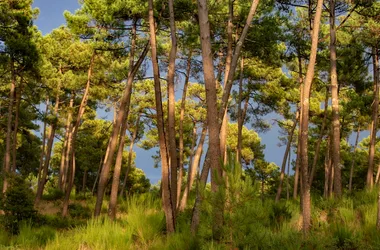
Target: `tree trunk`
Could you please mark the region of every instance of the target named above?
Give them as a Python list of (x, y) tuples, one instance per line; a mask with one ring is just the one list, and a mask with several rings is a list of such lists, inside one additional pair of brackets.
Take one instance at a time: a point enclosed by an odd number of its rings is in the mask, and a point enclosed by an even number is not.
[[(45, 155), (45, 159), (42, 166), (42, 176), (38, 176), (42, 178), (39, 178), (37, 191), (36, 195), (35, 204), (38, 204), (42, 196), (47, 177), (48, 169), (50, 163), (51, 153), (53, 145), (55, 133), (57, 125), (57, 121), (54, 121), (51, 126), (49, 136), (48, 135), (47, 147)], [(58, 85), (58, 91), (56, 97), (56, 102), (54, 108), (54, 115), (58, 117), (59, 101), (60, 101), (59, 94), (60, 87)]]
[(287, 200), (289, 200), (290, 196), (290, 194), (289, 189), (290, 191), (289, 182), (290, 171), (291, 161), (291, 150), (288, 155), (288, 163), (287, 172), (286, 183), (287, 187), (286, 185), (287, 196)]
[(332, 161), (333, 155), (332, 157), (333, 148), (332, 139), (332, 135), (330, 135), (330, 140), (329, 161), (329, 184), (328, 197), (332, 198), (331, 197), (333, 196), (334, 178), (334, 170), (332, 162), (333, 160)]
[(11, 138), (12, 130), (13, 110), (14, 96), (16, 81), (16, 73), (14, 67), (14, 63), (13, 58), (11, 61), (10, 68), (12, 76), (10, 87), (9, 103), (8, 110), (7, 124), (6, 143), (3, 166), (3, 187), (2, 191), (3, 195), (7, 190), (8, 186), (8, 175), (10, 174), (11, 154)]
[(67, 163), (66, 165), (67, 160), (68, 144), (70, 135), (72, 119), (72, 111), (74, 103), (74, 98), (75, 98), (74, 94), (72, 94), (70, 100), (68, 115), (66, 123), (66, 129), (63, 146), (61, 156), (60, 171), (59, 173), (58, 186), (61, 191), (64, 191), (64, 186), (66, 182), (67, 178)]
[(37, 183), (38, 187), (37, 188), (37, 192), (35, 202), (35, 204), (38, 204), (39, 200), (42, 196), (38, 197), (39, 196), (39, 192), (38, 188), (39, 188), (42, 177), (43, 166), (44, 162), (45, 153), (46, 139), (46, 127), (47, 123), (46, 118), (48, 112), (49, 106), (49, 98), (47, 98), (46, 103), (45, 113), (43, 129), (43, 133), (42, 138), (43, 136), (42, 143), (42, 148), (40, 156), (40, 160), (38, 172), (38, 179)]
[(95, 52), (92, 54), (88, 71), (88, 76), (86, 85), (78, 112), (76, 121), (73, 127), (72, 131), (70, 135), (71, 139), (69, 139), (69, 146), (71, 140), (71, 146), (68, 147), (69, 158), (68, 173), (68, 178), (69, 178), (66, 191), (65, 190), (65, 195), (63, 203), (63, 207), (62, 216), (66, 217), (68, 212), (68, 208), (70, 196), (71, 191), (73, 186), (75, 173), (75, 150), (76, 138), (85, 109), (86, 108), (89, 94), (91, 80), (93, 69), (95, 57)]
[[(124, 148), (126, 133), (128, 122), (129, 111), (125, 114), (126, 118), (122, 121), (120, 133), (119, 144), (116, 159), (113, 175), (113, 179), (112, 184), (109, 205), (108, 214), (111, 220), (114, 220), (116, 217), (116, 210), (117, 202), (118, 190), (120, 183), (120, 176), (122, 164)], [(130, 56), (129, 74), (131, 74), (134, 64), (134, 59), (136, 39), (136, 20), (134, 20), (132, 31), (132, 42)], [(139, 114), (138, 121), (140, 117)]]
[(327, 112), (329, 96), (329, 91), (327, 87), (326, 92), (326, 94), (324, 106), (324, 115), (320, 132), (319, 138), (316, 145), (315, 151), (315, 155), (313, 159), (312, 170), (311, 168), (310, 177), (310, 185), (312, 185), (313, 179), (315, 174), (317, 162), (319, 158), (320, 148), (320, 146), (324, 136), (324, 132), (326, 124), (327, 116)]
[(293, 123), (293, 125), (289, 133), (287, 144), (283, 158), (281, 169), (280, 180), (276, 196), (275, 200), (276, 204), (280, 199), (282, 190), (283, 180), (284, 180), (286, 164), (288, 156), (289, 155), (292, 141), (294, 132), (297, 125), (298, 116), (298, 112), (297, 111), (296, 117)]
[(179, 131), (179, 179), (177, 189), (178, 190), (177, 195), (177, 201), (181, 200), (180, 199), (181, 193), (182, 179), (183, 177), (184, 159), (183, 153), (184, 149), (183, 128), (183, 126), (184, 116), (186, 108), (186, 103), (187, 91), (189, 83), (191, 64), (192, 51), (190, 49), (187, 62), (186, 73), (185, 83), (184, 84), (182, 97), (181, 104), (180, 116)]
[[(201, 172), (201, 176), (198, 178), (196, 190), (197, 190), (196, 198), (193, 210), (191, 224), (191, 231), (193, 235), (195, 235), (198, 229), (200, 221), (200, 214), (201, 206), (203, 198), (202, 194), (206, 184), (208, 178), (208, 174), (210, 170), (210, 161), (209, 152), (208, 150), (205, 157), (205, 161)], [(198, 175), (199, 177), (199, 173), (198, 171)]]
[(97, 198), (94, 212), (94, 216), (99, 216), (101, 211), (105, 189), (108, 181), (108, 177), (113, 160), (115, 151), (117, 146), (118, 137), (122, 123), (128, 116), (130, 105), (132, 86), (134, 78), (138, 70), (146, 56), (149, 49), (150, 43), (148, 42), (145, 47), (143, 51), (135, 65), (134, 64), (133, 69), (129, 74), (127, 80), (127, 84), (122, 97), (120, 101), (120, 106), (119, 111), (113, 125), (112, 131), (109, 143), (107, 148), (108, 152), (108, 157), (104, 160), (99, 181), (97, 193)]
[(351, 157), (353, 157), (350, 170), (349, 183), (349, 191), (351, 194), (352, 190), (352, 181), (354, 168), (355, 162), (355, 160), (357, 148), (358, 143), (360, 134), (360, 126), (359, 124), (357, 131), (357, 133), (354, 147), (353, 152), (353, 156)]
[(370, 138), (369, 155), (369, 163), (367, 175), (367, 187), (371, 188), (372, 190), (373, 185), (374, 163), (375, 147), (378, 122), (379, 92), (379, 81), (378, 76), (379, 76), (378, 72), (379, 66), (378, 60), (377, 49), (373, 47), (372, 52), (373, 61), (373, 65), (374, 91), (374, 100), (372, 104), (372, 118)]
[[(293, 198), (293, 199), (297, 199), (298, 194), (298, 190), (300, 175), (301, 154), (301, 130), (302, 118), (302, 114), (300, 111), (299, 120), (299, 129), (297, 146), (296, 163), (296, 167), (294, 177)], [(298, 57), (299, 75), (299, 79), (300, 87), (299, 85), (300, 91), (300, 95), (299, 110), (301, 109), (303, 97), (303, 76), (302, 63), (302, 59), (299, 51)]]
[(13, 145), (12, 152), (12, 173), (15, 173), (16, 171), (17, 157), (17, 139), (18, 129), (20, 108), (22, 91), (23, 84), (22, 83), (23, 79), (21, 76), (20, 83), (18, 89), (16, 89), (16, 94), (15, 113), (14, 129), (13, 142), (14, 140), (12, 147)]
[(153, 0), (148, 0), (149, 10), (149, 24), (150, 32), (151, 54), (152, 59), (153, 69), (155, 88), (155, 95), (157, 118), (157, 125), (159, 140), (159, 144), (161, 160), (162, 178), (162, 197), (163, 205), (166, 221), (166, 228), (168, 233), (173, 233), (175, 230), (175, 214), (174, 214), (171, 194), (169, 182), (169, 166), (165, 133), (164, 128), (165, 128), (163, 111), (160, 79), (158, 62), (157, 57), (156, 37), (155, 30), (155, 22), (153, 12)]
[(194, 158), (190, 167), (188, 175), (188, 181), (184, 191), (179, 210), (182, 211), (186, 208), (188, 195), (189, 194), (192, 187), (195, 179), (202, 154), (203, 150), (203, 147), (207, 132), (207, 127), (206, 123), (203, 127), (202, 132), (199, 143), (194, 155)]
[[(211, 190), (214, 194), (218, 192), (222, 175), (222, 169), (220, 165), (221, 156), (220, 147), (220, 137), (219, 139), (220, 128), (218, 120), (217, 95), (216, 91), (214, 71), (213, 60), (213, 55), (211, 47), (210, 30), (208, 18), (208, 9), (206, 0), (198, 0), (198, 11), (200, 31), (204, 78), (206, 91), (207, 120), (209, 135), (209, 146), (211, 173)], [(223, 211), (224, 205), (222, 199), (217, 199), (213, 205), (213, 236), (216, 240), (220, 239), (223, 220)], [(224, 114), (224, 109), (222, 114)]]
[[(242, 111), (241, 104), (243, 100), (242, 93), (243, 95), (243, 81), (244, 61), (244, 57), (242, 57), (240, 63), (241, 61), (240, 67), (240, 71), (239, 90), (239, 94), (238, 99), (239, 97), (238, 104), (238, 132), (237, 147), (236, 158), (240, 165), (242, 165), (241, 153), (242, 147), (242, 128), (244, 123), (244, 119), (242, 116)], [(247, 101), (249, 100), (249, 96), (247, 96), (246, 99), (247, 100), (246, 102), (248, 105)]]
[(178, 166), (177, 151), (176, 138), (175, 115), (175, 92), (174, 87), (175, 67), (175, 63), (177, 51), (177, 47), (176, 30), (174, 14), (173, 0), (169, 0), (169, 17), (170, 21), (171, 41), (171, 48), (169, 56), (169, 61), (167, 78), (168, 90), (168, 125), (169, 147), (170, 164), (171, 172), (170, 170), (171, 182), (171, 194), (173, 215), (175, 221), (177, 205), (177, 176)]
[(324, 191), (324, 198), (327, 198), (328, 196), (329, 185), (330, 167), (330, 137), (328, 137), (327, 140), (326, 148), (325, 161), (324, 165), (325, 169), (325, 174)]
[(302, 101), (301, 110), (301, 117), (302, 122), (300, 124), (301, 132), (300, 149), (301, 161), (300, 168), (301, 166), (302, 184), (303, 189), (302, 196), (302, 204), (303, 226), (303, 230), (304, 234), (308, 234), (310, 229), (311, 223), (311, 209), (310, 190), (310, 186), (308, 172), (308, 136), (309, 114), (309, 101), (311, 89), (312, 82), (314, 75), (314, 71), (316, 60), (318, 41), (318, 36), (321, 17), (322, 11), (323, 0), (318, 0), (316, 11), (316, 14), (314, 20), (312, 36), (312, 43), (310, 56), (309, 63), (304, 85), (303, 97)]
[(333, 156), (334, 178), (334, 193), (338, 199), (342, 196), (341, 166), (340, 159), (340, 132), (339, 109), (339, 100), (338, 87), (336, 53), (336, 37), (335, 14), (335, 0), (330, 0), (330, 71), (332, 98), (332, 113), (333, 135), (333, 142), (332, 140), (333, 148)]

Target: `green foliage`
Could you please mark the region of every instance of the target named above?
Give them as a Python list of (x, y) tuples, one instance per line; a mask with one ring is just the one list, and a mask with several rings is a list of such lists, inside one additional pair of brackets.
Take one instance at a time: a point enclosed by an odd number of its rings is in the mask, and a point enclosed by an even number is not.
[(14, 176), (10, 180), (10, 185), (4, 195), (2, 202), (1, 207), (5, 214), (3, 219), (5, 227), (10, 233), (17, 234), (19, 231), (20, 222), (24, 221), (24, 222), (29, 220), (32, 221), (36, 220), (37, 216), (37, 212), (34, 208), (33, 198), (33, 194), (27, 183), (20, 177)]
[(90, 218), (92, 214), (91, 213), (91, 209), (90, 211), (89, 207), (82, 206), (80, 203), (73, 203), (69, 205), (69, 213), (71, 217), (75, 218), (84, 219), (88, 219)]

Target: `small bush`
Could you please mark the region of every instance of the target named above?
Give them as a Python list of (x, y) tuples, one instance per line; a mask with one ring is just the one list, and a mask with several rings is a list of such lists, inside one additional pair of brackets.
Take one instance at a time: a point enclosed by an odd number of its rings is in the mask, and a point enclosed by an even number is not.
[(45, 200), (52, 201), (62, 199), (64, 196), (64, 192), (61, 190), (57, 188), (50, 188), (48, 191), (48, 193), (43, 195), (43, 199)]
[(270, 224), (275, 226), (275, 228), (280, 229), (284, 222), (290, 220), (292, 216), (292, 214), (287, 204), (283, 203), (273, 203), (269, 216), (271, 222), (272, 223)]
[(14, 178), (10, 178), (9, 186), (6, 192), (2, 202), (2, 208), (5, 214), (4, 219), (4, 223), (5, 229), (13, 234), (17, 234), (19, 231), (19, 226), (22, 221), (35, 221), (37, 217), (37, 211), (34, 209), (33, 194), (31, 190), (23, 179), (17, 176), (12, 177)]
[(69, 205), (69, 212), (71, 217), (83, 219), (87, 219), (91, 217), (91, 212), (89, 208), (87, 207), (85, 207), (78, 203), (74, 203)]

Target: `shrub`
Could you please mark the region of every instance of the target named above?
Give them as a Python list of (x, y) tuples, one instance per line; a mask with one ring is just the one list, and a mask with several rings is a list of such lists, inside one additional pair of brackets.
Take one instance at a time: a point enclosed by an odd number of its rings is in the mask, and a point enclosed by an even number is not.
[(87, 219), (91, 217), (91, 212), (89, 208), (87, 207), (85, 207), (78, 203), (74, 203), (69, 205), (69, 210), (70, 216), (76, 218)]
[(4, 221), (4, 225), (6, 229), (13, 234), (17, 234), (19, 231), (19, 226), (22, 221), (28, 220), (32, 222), (36, 220), (37, 216), (37, 212), (34, 208), (33, 198), (33, 194), (31, 190), (23, 179), (17, 176), (13, 176), (15, 177), (10, 178), (9, 186), (3, 198), (2, 203), (2, 208), (5, 214)]
[(62, 199), (64, 196), (64, 192), (62, 190), (55, 188), (50, 188), (49, 190), (48, 188), (48, 193), (43, 195), (43, 199), (45, 200), (49, 200), (50, 201)]

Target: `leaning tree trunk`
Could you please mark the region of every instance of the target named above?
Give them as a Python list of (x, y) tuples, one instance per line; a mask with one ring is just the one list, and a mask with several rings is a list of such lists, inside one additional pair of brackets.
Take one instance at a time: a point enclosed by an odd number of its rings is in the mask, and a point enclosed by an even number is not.
[[(50, 163), (51, 153), (53, 145), (55, 134), (55, 133), (57, 126), (57, 121), (53, 121), (52, 125), (51, 126), (48, 138), (46, 151), (45, 154), (45, 159), (42, 166), (42, 175), (38, 182), (38, 186), (36, 195), (35, 204), (38, 204), (42, 196), (45, 184), (46, 184), (48, 169)], [(59, 95), (60, 88), (58, 85), (58, 91), (56, 95), (56, 102), (54, 108), (54, 115), (56, 116), (58, 115), (59, 103), (60, 100)]]
[[(40, 186), (40, 181), (42, 178), (42, 172), (44, 161), (45, 153), (46, 139), (46, 135), (47, 119), (46, 119), (49, 107), (49, 98), (47, 98), (46, 103), (45, 113), (44, 120), (43, 130), (42, 141), (42, 150), (41, 150), (39, 166), (37, 180), (38, 187)], [(35, 203), (36, 204), (38, 203), (37, 199), (38, 193), (38, 188), (37, 189), (37, 193)]]
[(68, 114), (66, 122), (66, 130), (64, 138), (63, 146), (61, 156), (60, 168), (58, 182), (58, 186), (61, 191), (64, 191), (64, 186), (66, 182), (67, 176), (67, 166), (66, 161), (67, 163), (66, 157), (68, 148), (68, 144), (70, 135), (72, 119), (72, 110), (73, 108), (75, 95), (73, 94), (72, 93), (70, 100)]
[(90, 62), (86, 86), (79, 108), (75, 124), (74, 125), (72, 131), (70, 135), (69, 146), (71, 141), (71, 146), (68, 147), (69, 156), (68, 175), (67, 187), (65, 191), (65, 195), (63, 203), (62, 217), (66, 217), (68, 213), (68, 209), (70, 196), (74, 181), (75, 173), (75, 147), (77, 134), (79, 129), (82, 118), (86, 108), (89, 94), (91, 80), (94, 64), (95, 56), (95, 52), (93, 52)]
[[(122, 122), (120, 131), (120, 135), (118, 148), (115, 165), (113, 174), (113, 178), (110, 197), (108, 214), (111, 220), (114, 220), (116, 217), (116, 211), (118, 191), (119, 186), (120, 182), (120, 176), (123, 156), (126, 132), (128, 125), (128, 120), (129, 112), (126, 112), (125, 118)], [(131, 50), (130, 55), (129, 74), (131, 74), (134, 64), (134, 59), (136, 40), (136, 20), (134, 20), (132, 31), (132, 35)]]
[(149, 23), (150, 33), (151, 53), (153, 68), (154, 79), (155, 87), (155, 95), (157, 118), (157, 125), (159, 141), (159, 146), (161, 159), (162, 179), (162, 197), (163, 205), (166, 221), (166, 228), (168, 233), (173, 233), (175, 230), (175, 215), (173, 209), (172, 199), (170, 190), (169, 179), (169, 157), (168, 159), (166, 140), (164, 128), (165, 128), (164, 121), (164, 117), (162, 104), (162, 100), (160, 79), (158, 62), (157, 55), (156, 39), (155, 28), (155, 22), (153, 12), (153, 0), (148, 0), (149, 10)]
[(186, 108), (186, 103), (187, 91), (189, 83), (190, 74), (191, 66), (192, 51), (190, 49), (187, 61), (186, 74), (181, 103), (180, 117), (179, 130), (179, 179), (177, 189), (177, 201), (180, 201), (182, 183), (183, 173), (184, 161), (184, 157), (183, 155), (184, 147), (183, 128), (184, 116)]
[(117, 114), (114, 122), (110, 139), (108, 145), (107, 149), (108, 153), (108, 157), (104, 160), (102, 168), (98, 186), (96, 203), (95, 205), (94, 216), (99, 216), (100, 214), (104, 196), (105, 189), (108, 181), (109, 172), (114, 158), (114, 154), (118, 143), (118, 137), (122, 123), (128, 116), (130, 105), (131, 96), (132, 88), (133, 81), (137, 72), (146, 56), (149, 49), (150, 43), (148, 42), (138, 60), (129, 74), (127, 80), (127, 84), (120, 102), (119, 112)]
[(132, 136), (130, 144), (128, 157), (126, 171), (125, 175), (121, 189), (119, 193), (119, 195), (121, 198), (123, 194), (126, 189), (126, 186), (129, 173), (131, 169), (132, 157), (133, 151), (133, 147), (137, 137), (139, 124), (140, 122), (140, 118), (141, 114), (140, 113), (136, 122), (135, 129)]
[(337, 72), (336, 45), (336, 37), (335, 14), (335, 0), (330, 0), (330, 76), (331, 80), (332, 102), (332, 113), (333, 135), (333, 142), (332, 140), (333, 148), (333, 157), (334, 179), (334, 193), (338, 199), (342, 194), (341, 168), (340, 159), (340, 132), (339, 109), (339, 101)]
[(276, 204), (280, 199), (282, 191), (282, 187), (285, 174), (285, 170), (288, 156), (289, 155), (293, 137), (294, 132), (297, 125), (298, 116), (298, 112), (297, 112), (295, 120), (294, 119), (293, 125), (289, 133), (287, 144), (283, 158), (281, 169), (280, 180), (276, 196), (275, 200)]
[(349, 180), (349, 191), (351, 194), (352, 190), (352, 182), (354, 169), (356, 154), (358, 144), (360, 133), (360, 126), (359, 124), (357, 131), (357, 133), (354, 147), (353, 152), (352, 162), (351, 164)]
[(194, 182), (197, 172), (200, 161), (202, 155), (204, 142), (206, 137), (207, 131), (207, 125), (205, 124), (202, 130), (202, 132), (200, 140), (197, 148), (194, 155), (193, 160), (190, 167), (188, 175), (188, 180), (187, 185), (185, 188), (182, 199), (180, 205), (179, 210), (182, 211), (184, 210), (187, 204), (188, 194), (189, 194)]
[(303, 230), (304, 234), (308, 234), (310, 229), (311, 224), (311, 209), (310, 190), (310, 186), (308, 172), (308, 136), (309, 114), (309, 101), (311, 89), (312, 81), (314, 76), (314, 72), (316, 60), (318, 41), (319, 28), (321, 19), (323, 0), (318, 0), (314, 22), (313, 26), (311, 51), (307, 73), (305, 78), (303, 96), (301, 108), (301, 113), (302, 121), (300, 125), (301, 131), (300, 149), (301, 163), (302, 187), (303, 187), (302, 194), (302, 204), (303, 226)]
[[(220, 165), (221, 156), (220, 147), (220, 137), (219, 139), (220, 126), (218, 120), (217, 93), (215, 83), (215, 79), (213, 61), (213, 55), (211, 46), (210, 29), (209, 25), (207, 1), (205, 0), (198, 0), (198, 11), (200, 31), (204, 78), (206, 93), (207, 120), (209, 135), (209, 148), (211, 172), (211, 190), (215, 195), (219, 190), (220, 182), (222, 178), (222, 169)], [(222, 199), (215, 199), (213, 206), (213, 237), (217, 240), (221, 238), (221, 233), (223, 221), (223, 211), (224, 205)]]
[(378, 122), (379, 97), (379, 75), (378, 71), (379, 67), (378, 57), (376, 48), (372, 48), (373, 65), (374, 87), (374, 98), (372, 106), (372, 118), (370, 138), (369, 155), (369, 164), (367, 174), (367, 187), (372, 188), (373, 186), (374, 164), (375, 147)]
[[(239, 86), (239, 90), (238, 99), (239, 97), (238, 104), (238, 129), (237, 142), (236, 159), (237, 161), (241, 166), (242, 162), (241, 156), (242, 144), (242, 130), (244, 122), (243, 113), (241, 106), (241, 104), (243, 100), (243, 77), (244, 63), (244, 59), (242, 56), (240, 63), (240, 75)], [(249, 95), (246, 98), (246, 105), (248, 105)]]
[(315, 155), (313, 159), (313, 162), (310, 174), (310, 185), (312, 185), (313, 179), (315, 174), (317, 162), (319, 158), (320, 148), (324, 135), (325, 126), (326, 126), (327, 115), (327, 111), (329, 96), (329, 91), (327, 87), (326, 92), (326, 94), (324, 106), (324, 115), (320, 132), (319, 138), (316, 145), (315, 151)]
[(6, 143), (3, 166), (3, 184), (2, 193), (6, 193), (8, 186), (8, 175), (10, 174), (11, 154), (11, 138), (12, 130), (13, 110), (14, 96), (16, 81), (16, 74), (14, 66), (14, 62), (12, 58), (10, 66), (12, 77), (11, 81), (10, 90), (9, 101), (7, 123)]

